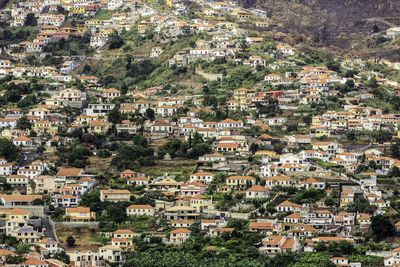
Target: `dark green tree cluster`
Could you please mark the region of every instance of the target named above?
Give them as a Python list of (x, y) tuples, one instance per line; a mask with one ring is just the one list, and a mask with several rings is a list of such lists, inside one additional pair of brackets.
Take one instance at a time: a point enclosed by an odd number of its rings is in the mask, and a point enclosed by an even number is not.
[(212, 151), (212, 149), (210, 145), (204, 141), (201, 135), (197, 133), (194, 133), (193, 138), (190, 136), (188, 141), (182, 141), (179, 139), (173, 139), (165, 144), (160, 148), (158, 153), (159, 157), (164, 157), (168, 153), (172, 158), (181, 157), (185, 157), (195, 159), (203, 155)]
[(128, 169), (137, 170), (141, 166), (149, 166), (154, 165), (154, 150), (147, 146), (147, 141), (145, 144), (142, 138), (138, 140), (142, 140), (140, 144), (130, 145), (124, 144), (120, 144), (117, 151), (118, 153), (114, 156), (112, 160), (111, 165), (112, 166), (119, 170), (123, 170)]
[(12, 141), (8, 140), (9, 139), (0, 138), (0, 156), (4, 158), (8, 161), (10, 162), (14, 161), (18, 161), (17, 162), (21, 160), (23, 155), (22, 154), (20, 150), (14, 145)]

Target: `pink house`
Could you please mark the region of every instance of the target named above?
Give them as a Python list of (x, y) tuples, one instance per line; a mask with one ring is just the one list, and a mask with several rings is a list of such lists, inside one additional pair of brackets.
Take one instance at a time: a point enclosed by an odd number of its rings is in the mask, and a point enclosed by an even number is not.
[(184, 185), (181, 186), (181, 195), (186, 196), (190, 196), (201, 195), (205, 193), (208, 187), (209, 186), (204, 184), (193, 182), (192, 183), (188, 183)]
[(54, 33), (52, 37), (53, 40), (59, 40), (63, 38), (66, 40), (69, 39), (69, 33), (65, 32), (56, 32), (58, 33)]

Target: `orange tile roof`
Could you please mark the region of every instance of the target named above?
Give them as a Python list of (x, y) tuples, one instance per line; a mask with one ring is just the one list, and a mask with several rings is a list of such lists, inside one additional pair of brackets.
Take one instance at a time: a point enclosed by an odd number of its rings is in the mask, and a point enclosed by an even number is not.
[(176, 229), (171, 231), (170, 233), (174, 234), (185, 233), (191, 233), (191, 231), (187, 229), (183, 228), (178, 228)]

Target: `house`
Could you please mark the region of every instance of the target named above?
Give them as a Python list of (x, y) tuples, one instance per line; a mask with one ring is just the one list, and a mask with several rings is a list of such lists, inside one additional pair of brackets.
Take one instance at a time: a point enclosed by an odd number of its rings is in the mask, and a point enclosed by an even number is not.
[(19, 242), (21, 242), (31, 244), (33, 244), (39, 242), (40, 238), (39, 233), (31, 226), (26, 226), (22, 227), (18, 227), (13, 230), (12, 229), (11, 236), (15, 237)]
[(200, 183), (194, 182), (190, 182), (192, 183), (188, 183), (181, 186), (180, 194), (183, 196), (190, 196), (201, 195), (205, 193), (208, 187), (208, 185)]
[(251, 176), (231, 176), (227, 178), (226, 179), (226, 184), (229, 186), (250, 186), (255, 184), (256, 180), (257, 179)]
[(100, 258), (110, 262), (114, 262), (118, 263), (123, 261), (122, 250), (120, 247), (112, 245), (105, 245), (107, 246), (100, 247), (99, 250), (99, 254)]
[(301, 207), (301, 205), (294, 203), (291, 202), (287, 200), (285, 200), (285, 201), (277, 205), (276, 208), (278, 212), (299, 212)]
[(107, 190), (100, 190), (100, 200), (103, 202), (113, 202), (130, 201), (131, 194), (129, 190), (119, 190), (109, 189)]
[(305, 189), (315, 188), (313, 189), (325, 189), (326, 186), (324, 182), (317, 181), (317, 180), (311, 177), (310, 177), (305, 180), (305, 181), (302, 182), (297, 186)]
[(199, 161), (206, 162), (224, 162), (226, 161), (226, 157), (223, 155), (219, 153), (214, 153), (212, 154), (206, 154), (200, 157), (199, 156)]
[(119, 229), (115, 231), (114, 230), (112, 237), (115, 238), (121, 238), (132, 239), (134, 236), (134, 232), (130, 231), (132, 230), (126, 229)]
[(207, 198), (203, 195), (197, 195), (195, 196), (190, 198), (190, 207), (195, 209), (197, 213), (198, 212), (201, 212), (205, 210), (214, 210), (215, 208), (215, 207), (212, 200), (213, 199)]
[(273, 177), (268, 177), (266, 180), (266, 188), (271, 189), (276, 186), (289, 187), (293, 185), (293, 181), (290, 177), (286, 176), (271, 176)]
[(161, 180), (155, 180), (149, 185), (150, 189), (157, 191), (166, 191), (175, 192), (179, 191), (182, 184), (182, 182), (178, 182), (176, 181), (170, 177), (165, 177)]
[(60, 168), (56, 175), (56, 178), (64, 180), (75, 180), (81, 178), (84, 173), (83, 169), (79, 168)]
[(260, 233), (271, 234), (277, 229), (277, 224), (272, 222), (251, 222), (249, 225), (249, 231), (258, 232)]
[(0, 194), (0, 201), (3, 205), (10, 206), (14, 206), (25, 205), (30, 206), (28, 205), (33, 205), (34, 200), (39, 199), (40, 199), (41, 201), (42, 197), (41, 195), (6, 195), (2, 194), (1, 196)]
[(103, 92), (103, 97), (108, 100), (112, 100), (113, 99), (121, 96), (121, 92), (118, 90), (114, 88), (108, 88), (110, 89), (105, 89)]
[(330, 258), (330, 262), (331, 260), (335, 265), (340, 266), (349, 266), (349, 262), (347, 258), (341, 257), (332, 257), (334, 258)]
[(213, 173), (203, 172), (198, 172), (200, 173), (195, 173), (190, 176), (190, 178), (189, 182), (194, 182), (204, 184), (209, 184), (213, 181), (214, 177), (214, 175)]
[(175, 245), (179, 245), (184, 242), (189, 238), (190, 238), (192, 232), (190, 230), (183, 228), (178, 228), (176, 229), (171, 231), (170, 234), (169, 243)]
[(292, 237), (292, 238), (284, 236), (276, 235), (273, 235), (269, 236), (263, 241), (262, 245), (259, 249), (260, 253), (265, 254), (275, 254), (279, 252), (297, 252), (299, 251), (301, 247), (300, 243), (296, 237)]
[(16, 138), (13, 140), (13, 142), (16, 146), (31, 147), (33, 146), (33, 142), (32, 139), (29, 138), (25, 136), (21, 136)]
[(178, 228), (188, 228), (195, 223), (194, 222), (193, 220), (174, 220), (172, 221), (171, 222), (171, 226)]
[(285, 224), (296, 224), (303, 223), (304, 217), (297, 213), (293, 213), (289, 215), (284, 217), (283, 219)]
[(150, 132), (153, 133), (164, 133), (169, 134), (173, 132), (173, 128), (171, 124), (165, 121), (161, 120), (156, 120), (150, 127)]
[(84, 113), (87, 115), (92, 116), (103, 116), (107, 115), (107, 113), (115, 107), (115, 104), (106, 104), (102, 103), (104, 104), (89, 104), (87, 108), (84, 109)]
[(150, 56), (151, 58), (158, 57), (163, 51), (163, 49), (161, 47), (157, 46), (152, 48), (151, 47)]
[(70, 258), (70, 264), (74, 266), (102, 266), (106, 265), (104, 259), (101, 259), (98, 252), (94, 252), (90, 250), (84, 250), (80, 251), (76, 250), (71, 250), (66, 252), (67, 254)]
[(138, 173), (133, 171), (129, 169), (127, 169), (121, 172), (120, 173), (120, 177), (123, 178), (127, 179), (128, 178), (133, 178), (138, 176)]
[(231, 234), (235, 229), (236, 228), (214, 228), (210, 227), (208, 233), (209, 236), (214, 237), (218, 237), (222, 235), (224, 233), (228, 233), (230, 236)]
[(122, 238), (112, 238), (111, 243), (112, 246), (118, 247), (124, 251), (130, 251), (132, 250), (134, 246), (133, 245), (133, 241), (132, 239)]
[(1, 164), (0, 162), (0, 176), (4, 177), (8, 176), (12, 174), (13, 165), (10, 163), (6, 163), (2, 162)]
[(70, 221), (75, 222), (85, 222), (94, 221), (96, 217), (96, 213), (95, 212), (91, 212), (89, 207), (84, 207), (79, 206), (75, 207), (67, 207), (65, 210), (66, 213), (65, 213), (64, 217)]
[(127, 179), (127, 183), (128, 185), (139, 186), (148, 186), (151, 180), (147, 178), (142, 176), (143, 177), (139, 177), (129, 178)]
[(77, 207), (79, 201), (78, 196), (69, 194), (60, 194), (62, 195), (57, 195), (53, 200), (53, 205), (57, 207)]
[(246, 199), (261, 198), (267, 198), (269, 190), (266, 188), (260, 185), (255, 185), (250, 188), (246, 190)]
[(164, 214), (164, 218), (168, 220), (195, 220), (200, 216), (199, 212), (198, 214), (195, 208), (186, 206), (173, 206), (173, 207), (166, 209)]
[(28, 186), (30, 182), (28, 177), (24, 175), (11, 175), (6, 178), (7, 185), (8, 184), (10, 184), (12, 186)]
[(154, 216), (155, 214), (155, 208), (149, 205), (132, 205), (128, 207), (127, 206), (126, 211), (128, 216), (139, 216), (143, 215), (150, 216)]

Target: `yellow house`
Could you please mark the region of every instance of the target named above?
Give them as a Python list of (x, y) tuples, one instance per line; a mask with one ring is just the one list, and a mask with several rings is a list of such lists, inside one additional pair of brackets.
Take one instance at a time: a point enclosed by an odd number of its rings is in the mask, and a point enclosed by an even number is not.
[(84, 14), (85, 12), (85, 8), (83, 7), (72, 7), (70, 11), (70, 13), (77, 14)]
[(93, 133), (105, 133), (109, 128), (109, 123), (102, 121), (91, 121), (89, 125), (88, 132)]
[(40, 236), (39, 236), (37, 231), (31, 226), (25, 226), (23, 227), (14, 229), (11, 233), (11, 236), (15, 237), (18, 241), (30, 244), (33, 244), (39, 241), (40, 240)]
[(58, 127), (51, 124), (51, 122), (47, 121), (36, 121), (32, 128), (34, 131), (40, 135), (48, 134), (53, 135), (55, 135), (58, 131)]
[(213, 204), (211, 199), (207, 199), (204, 195), (196, 195), (190, 199), (190, 207), (195, 208), (196, 210), (196, 212), (200, 212), (206, 209), (213, 209), (215, 208)]
[(94, 221), (96, 216), (95, 213), (96, 212), (91, 212), (89, 207), (83, 207), (79, 206), (77, 207), (72, 207), (66, 208), (66, 213), (64, 216), (64, 218), (66, 218), (70, 220), (72, 222), (85, 222)]
[(321, 137), (323, 136), (330, 137), (330, 130), (329, 130), (324, 127), (315, 126), (311, 126), (310, 131), (310, 133), (314, 135), (316, 137)]
[(234, 29), (237, 25), (235, 23), (231, 22), (222, 22), (217, 24), (220, 26), (225, 26), (226, 29)]
[(226, 184), (229, 186), (244, 186), (248, 185), (251, 186), (255, 184), (256, 180), (257, 179), (251, 176), (231, 176), (227, 178), (226, 179)]
[(95, 29), (99, 28), (103, 25), (103, 21), (98, 19), (91, 19), (86, 21), (85, 22), (85, 26), (89, 29)]
[(358, 216), (357, 221), (359, 225), (368, 224), (372, 223), (371, 222), (371, 219), (369, 215), (364, 213), (360, 213)]
[(257, 90), (244, 88), (234, 89), (234, 99), (237, 100), (238, 100), (244, 97), (245, 98), (252, 98), (256, 96), (256, 91)]
[(100, 190), (100, 200), (103, 202), (115, 202), (130, 201), (130, 196), (132, 195), (129, 190), (121, 190), (110, 189), (106, 190)]
[(250, 18), (250, 16), (248, 12), (240, 10), (235, 10), (237, 11), (233, 11), (232, 14), (236, 16), (239, 19), (246, 19)]
[(7, 185), (8, 184), (16, 186), (25, 186), (29, 185), (29, 178), (27, 176), (23, 175), (11, 175), (6, 178)]
[(97, 118), (96, 116), (82, 115), (81, 116), (77, 116), (76, 121), (79, 125), (85, 124), (89, 125), (90, 123), (91, 122), (96, 120)]

